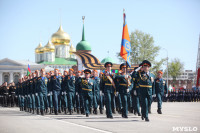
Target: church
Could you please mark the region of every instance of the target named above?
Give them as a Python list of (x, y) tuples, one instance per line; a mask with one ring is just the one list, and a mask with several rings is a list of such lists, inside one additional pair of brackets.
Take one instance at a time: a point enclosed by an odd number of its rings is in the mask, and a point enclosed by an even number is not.
[[(90, 43), (85, 39), (84, 24), (84, 17), (83, 18), (83, 19), (82, 40), (78, 43), (77, 44), (75, 49), (73, 45), (72, 44), (70, 39), (70, 35), (63, 30), (62, 26), (61, 24), (58, 30), (58, 31), (53, 34), (52, 33), (51, 40), (50, 39), (44, 47), (40, 42), (39, 44), (35, 49), (35, 62), (52, 68), (58, 68), (62, 74), (64, 70), (68, 70), (71, 68), (75, 69), (75, 71), (80, 70), (82, 70), (86, 68), (95, 69), (99, 69), (103, 68), (102, 62), (103, 63), (105, 63), (105, 61), (109, 61), (113, 63), (115, 63), (112, 58), (108, 57), (103, 59), (101, 63), (96, 57), (91, 54), (92, 49)], [(97, 64), (95, 68), (90, 66), (94, 66), (94, 64)]]

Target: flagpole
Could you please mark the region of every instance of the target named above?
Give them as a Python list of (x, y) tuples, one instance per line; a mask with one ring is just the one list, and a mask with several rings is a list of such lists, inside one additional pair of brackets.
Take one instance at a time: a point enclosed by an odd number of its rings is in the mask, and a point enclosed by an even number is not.
[[(128, 75), (127, 73), (128, 69), (128, 64), (126, 60), (126, 75)], [(128, 88), (128, 76), (127, 77), (127, 90)]]

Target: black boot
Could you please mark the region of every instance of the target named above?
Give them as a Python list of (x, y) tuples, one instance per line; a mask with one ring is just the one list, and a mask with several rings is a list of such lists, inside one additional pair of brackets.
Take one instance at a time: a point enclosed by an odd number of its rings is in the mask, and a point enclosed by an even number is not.
[(41, 115), (44, 116), (44, 111), (45, 110), (41, 109)]
[(79, 114), (79, 108), (77, 108), (77, 114)]
[(158, 114), (162, 114), (162, 113), (161, 109), (158, 109), (157, 112)]
[(141, 113), (139, 111), (138, 116), (141, 116)]
[(92, 108), (90, 108), (89, 112), (90, 110), (90, 115), (92, 112)]
[(48, 108), (46, 108), (46, 113), (45, 111), (46, 115), (48, 112)]
[(53, 108), (50, 108), (50, 114), (54, 113), (53, 112)]
[(149, 120), (147, 116), (145, 119), (146, 122), (149, 122)]
[(90, 114), (86, 113), (86, 117), (89, 117), (89, 115)]
[(33, 115), (35, 113), (35, 109), (33, 109), (32, 112)]
[(56, 116), (57, 114), (58, 116), (58, 111), (57, 110), (54, 111)]
[(144, 116), (142, 114), (141, 119), (144, 120)]
[(68, 109), (64, 108), (64, 113), (67, 114), (67, 110)]
[(58, 112), (59, 113), (61, 113), (61, 109), (59, 107)]
[(103, 110), (101, 108), (100, 110), (100, 114), (103, 114)]
[(148, 109), (148, 113), (152, 114), (151, 113), (151, 105)]
[(39, 109), (37, 109), (37, 115), (39, 115)]
[(116, 110), (114, 108), (112, 111), (113, 114), (116, 114)]
[(31, 107), (29, 111), (31, 114), (32, 110)]
[(72, 115), (73, 111), (74, 110), (70, 110), (70, 115)]
[(95, 108), (93, 112), (93, 114), (96, 114), (97, 116), (97, 109)]

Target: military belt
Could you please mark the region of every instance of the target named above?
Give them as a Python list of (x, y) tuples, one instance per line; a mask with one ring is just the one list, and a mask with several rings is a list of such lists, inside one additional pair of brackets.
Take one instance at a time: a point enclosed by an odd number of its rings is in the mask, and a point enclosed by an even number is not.
[(136, 88), (139, 88), (139, 86), (136, 86)]
[(140, 87), (144, 87), (151, 88), (153, 86), (147, 85), (139, 85)]
[(109, 83), (105, 83), (105, 85), (107, 85), (111, 86), (113, 85)]
[[(122, 86), (127, 86), (127, 84), (118, 84)], [(130, 85), (129, 84), (129, 86), (130, 86)]]
[(92, 89), (81, 88), (83, 89), (81, 90), (92, 91)]

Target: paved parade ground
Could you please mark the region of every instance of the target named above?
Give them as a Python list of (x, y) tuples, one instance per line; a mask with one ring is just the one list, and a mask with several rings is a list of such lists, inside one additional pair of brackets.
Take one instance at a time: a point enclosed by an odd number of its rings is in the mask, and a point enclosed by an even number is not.
[(150, 133), (148, 132), (156, 133), (167, 132), (165, 133), (172, 132), (200, 132), (200, 102), (174, 103), (169, 102), (167, 103), (163, 103), (163, 114), (161, 115), (157, 114), (156, 110), (157, 110), (155, 101), (152, 105), (152, 114), (149, 115), (150, 122), (141, 121), (141, 117), (130, 114), (128, 119), (122, 118), (121, 119), (121, 115), (117, 114), (114, 115), (114, 119), (107, 119), (105, 114), (101, 115), (90, 115), (89, 118), (86, 118), (85, 115), (77, 115), (75, 114), (71, 115), (67, 115), (61, 114), (56, 116), (54, 115), (47, 115), (43, 116), (32, 114), (25, 112), (20, 112), (18, 108), (6, 108), (0, 107), (0, 133), (64, 133), (68, 132), (73, 133), (83, 133), (106, 132), (104, 133), (112, 132), (129, 133), (127, 132), (144, 133)]

